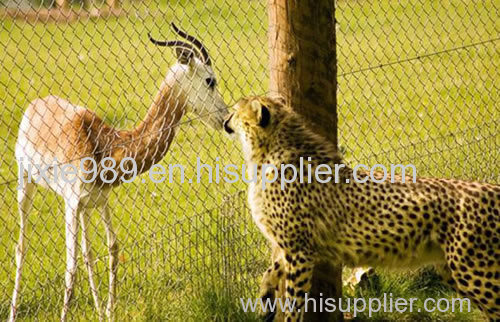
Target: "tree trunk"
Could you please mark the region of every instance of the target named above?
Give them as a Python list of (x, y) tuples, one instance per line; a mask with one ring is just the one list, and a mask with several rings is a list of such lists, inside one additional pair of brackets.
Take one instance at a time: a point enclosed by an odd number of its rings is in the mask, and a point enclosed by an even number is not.
[[(268, 0), (270, 67), (270, 90), (274, 93), (278, 93), (285, 98), (292, 108), (305, 117), (311, 124), (316, 132), (332, 142), (337, 146), (336, 79), (337, 72), (336, 65), (335, 7), (334, 0)], [(326, 262), (315, 265), (311, 295), (316, 299), (317, 311), (319, 311), (319, 298), (335, 298), (337, 302), (342, 295), (341, 267), (334, 267)], [(310, 304), (308, 312), (305, 316), (305, 321), (343, 321), (343, 314), (338, 310), (332, 313), (322, 312), (311, 312)], [(284, 290), (284, 278), (279, 288), (280, 292)]]
[(56, 0), (55, 2), (55, 6), (58, 8), (64, 9), (68, 9), (69, 7), (69, 5), (70, 1), (68, 0)]
[(120, 6), (120, 1), (118, 0), (107, 0), (106, 2), (109, 8), (112, 9), (118, 9)]

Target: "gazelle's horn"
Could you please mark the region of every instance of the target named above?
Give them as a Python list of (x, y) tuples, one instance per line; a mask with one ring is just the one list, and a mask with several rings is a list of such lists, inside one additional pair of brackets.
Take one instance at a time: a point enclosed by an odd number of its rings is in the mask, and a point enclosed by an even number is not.
[(180, 36), (194, 44), (199, 50), (200, 54), (201, 52), (202, 59), (201, 59), (206, 65), (210, 66), (211, 64), (211, 60), (207, 50), (201, 42), (196, 38), (195, 37), (188, 34), (180, 29), (173, 23), (171, 23), (171, 25), (174, 31)]
[(177, 40), (169, 40), (163, 41), (154, 39), (150, 34), (151, 33), (147, 33), (149, 38), (152, 43), (158, 46), (175, 47), (183, 48), (189, 50), (190, 50), (196, 53), (197, 51), (193, 45), (189, 43), (183, 41)]
[(155, 39), (148, 33), (149, 38), (152, 43), (158, 46), (175, 47), (178, 61), (184, 64), (188, 62), (188, 59), (184, 58), (190, 55), (195, 55), (202, 61), (205, 59), (201, 55), (197, 49), (193, 44), (178, 40), (171, 40), (161, 41)]

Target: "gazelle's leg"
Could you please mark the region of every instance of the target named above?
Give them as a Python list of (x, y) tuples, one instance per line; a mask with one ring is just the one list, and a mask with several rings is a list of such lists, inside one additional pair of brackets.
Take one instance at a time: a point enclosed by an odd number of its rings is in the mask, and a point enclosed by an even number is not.
[(16, 271), (15, 282), (12, 299), (9, 321), (14, 321), (16, 316), (16, 311), (18, 303), (18, 299), (20, 290), (20, 286), (24, 261), (27, 248), (27, 239), (26, 232), (27, 218), (32, 206), (35, 189), (34, 183), (24, 182), (19, 189), (17, 194), (20, 220), (20, 226), (19, 237), (16, 249)]
[(94, 300), (94, 304), (96, 308), (99, 320), (100, 322), (103, 319), (102, 314), (100, 302), (98, 296), (98, 290), (97, 286), (95, 282), (94, 271), (94, 259), (93, 254), (91, 249), (91, 245), (88, 233), (88, 221), (90, 217), (91, 211), (90, 209), (82, 209), (80, 212), (80, 224), (82, 231), (82, 235), (81, 244), (84, 261), (88, 272), (90, 285), (90, 289)]
[(64, 303), (61, 315), (61, 320), (65, 322), (69, 308), (69, 304), (73, 294), (73, 289), (76, 275), (77, 265), (77, 249), (78, 247), (77, 242), (78, 224), (79, 200), (65, 200), (65, 216), (66, 238), (66, 261), (65, 284)]
[(112, 321), (114, 320), (114, 310), (116, 298), (116, 282), (117, 274), (119, 249), (118, 244), (116, 239), (116, 235), (112, 225), (111, 212), (109, 207), (107, 204), (102, 207), (102, 218), (104, 222), (105, 226), (108, 247), (109, 257), (109, 289), (108, 300), (106, 310), (106, 314), (109, 320)]

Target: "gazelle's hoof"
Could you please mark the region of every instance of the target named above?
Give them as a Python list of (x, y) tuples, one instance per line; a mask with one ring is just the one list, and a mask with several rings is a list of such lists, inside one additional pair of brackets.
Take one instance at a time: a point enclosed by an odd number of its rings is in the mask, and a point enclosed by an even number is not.
[(8, 322), (15, 322), (16, 312), (17, 314), (16, 309), (17, 308), (12, 307), (11, 310), (9, 317), (7, 321)]

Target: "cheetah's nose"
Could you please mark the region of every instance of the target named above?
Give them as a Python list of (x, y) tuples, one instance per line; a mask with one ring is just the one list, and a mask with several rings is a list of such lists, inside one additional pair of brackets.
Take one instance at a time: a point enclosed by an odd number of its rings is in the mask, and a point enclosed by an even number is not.
[(234, 131), (229, 125), (229, 123), (233, 115), (231, 114), (223, 123), (224, 130), (229, 134), (233, 134), (234, 132)]

